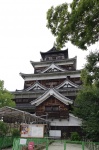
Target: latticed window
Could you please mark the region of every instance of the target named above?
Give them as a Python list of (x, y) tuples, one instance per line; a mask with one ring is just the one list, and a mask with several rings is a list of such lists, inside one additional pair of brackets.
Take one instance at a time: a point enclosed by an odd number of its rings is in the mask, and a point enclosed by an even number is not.
[(53, 106), (53, 111), (59, 111), (59, 106)]
[(45, 111), (59, 111), (59, 106), (45, 106)]
[(50, 106), (45, 106), (45, 111), (52, 111), (52, 107)]

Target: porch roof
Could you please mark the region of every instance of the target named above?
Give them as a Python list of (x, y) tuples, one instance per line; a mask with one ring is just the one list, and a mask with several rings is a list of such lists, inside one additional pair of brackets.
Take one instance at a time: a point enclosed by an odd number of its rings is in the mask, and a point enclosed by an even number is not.
[(10, 107), (7, 106), (0, 108), (0, 117), (1, 121), (3, 121), (9, 123), (16, 123), (14, 122), (23, 123), (33, 123), (44, 124), (49, 123), (49, 121), (40, 117), (36, 116), (35, 114), (31, 114), (25, 111), (23, 111)]

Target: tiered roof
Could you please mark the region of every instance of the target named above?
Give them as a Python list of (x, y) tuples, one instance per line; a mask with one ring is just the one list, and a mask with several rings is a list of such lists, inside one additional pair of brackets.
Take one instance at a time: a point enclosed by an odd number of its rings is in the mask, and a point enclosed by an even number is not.
[(34, 74), (28, 74), (20, 73), (21, 77), (26, 81), (33, 80), (38, 80), (49, 79), (53, 79), (51, 78), (56, 79), (61, 78), (59, 79), (64, 78), (68, 77), (66, 76), (71, 76), (71, 78), (74, 77), (80, 77), (81, 70), (73, 70), (75, 71), (71, 71), (59, 72), (54, 72), (54, 74), (52, 73), (48, 73), (44, 74), (46, 73)]
[[(40, 52), (41, 54), (42, 60), (39, 62), (35, 62), (31, 61), (31, 63), (34, 68), (34, 73), (30, 74), (19, 73), (24, 80), (24, 89), (20, 91), (15, 91), (14, 93), (16, 97), (17, 100), (17, 98), (22, 99), (29, 99), (29, 103), (31, 100), (31, 106), (38, 106), (52, 96), (66, 105), (70, 105), (73, 104), (74, 97), (76, 96), (76, 91), (77, 93), (80, 88), (80, 86), (76, 84), (76, 83), (74, 79), (76, 78), (78, 81), (80, 77), (81, 70), (76, 70), (76, 67), (77, 57), (71, 58), (69, 60), (68, 53), (68, 49), (58, 51), (54, 46), (53, 48), (46, 52)], [(56, 82), (56, 83), (52, 85), (51, 82)], [(70, 66), (71, 68), (71, 69), (69, 68)], [(39, 72), (36, 71), (39, 70)]]
[(68, 60), (68, 49), (64, 50), (59, 50), (55, 48), (57, 47), (53, 47), (53, 48), (46, 52), (40, 52), (42, 58), (44, 61), (45, 56), (49, 54), (51, 55), (52, 54), (64, 54), (66, 60), (67, 58)]

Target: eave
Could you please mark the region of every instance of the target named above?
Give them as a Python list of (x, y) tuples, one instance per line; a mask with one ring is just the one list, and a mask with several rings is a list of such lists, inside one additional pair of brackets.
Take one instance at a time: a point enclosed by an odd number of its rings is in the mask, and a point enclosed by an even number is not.
[[(53, 60), (53, 62), (54, 64), (59, 65), (65, 64), (63, 65), (68, 64), (74, 64), (74, 61), (76, 63), (77, 58), (75, 55), (75, 57), (63, 60)], [(49, 66), (52, 62), (52, 61), (40, 61), (38, 62), (30, 61), (31, 65), (35, 68), (41, 67), (45, 67)]]
[(26, 81), (35, 80), (41, 80), (46, 79), (44, 80), (49, 79), (53, 79), (57, 78), (55, 79), (62, 78), (67, 78), (67, 76), (71, 76), (71, 78), (74, 76), (80, 77), (81, 70), (77, 70), (75, 71), (70, 71), (60, 72), (48, 73), (34, 74), (28, 74), (20, 73), (21, 77)]

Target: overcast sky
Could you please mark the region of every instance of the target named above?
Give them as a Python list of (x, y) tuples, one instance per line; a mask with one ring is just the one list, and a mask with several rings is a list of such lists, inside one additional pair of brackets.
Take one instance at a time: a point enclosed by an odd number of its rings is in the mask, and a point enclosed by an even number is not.
[[(4, 87), (8, 90), (13, 91), (17, 89), (23, 89), (24, 81), (20, 76), (19, 74), (20, 72), (25, 73), (33, 73), (33, 69), (31, 63), (30, 65), (30, 60), (35, 61), (39, 61), (41, 57), (40, 56), (40, 51), (44, 52), (49, 50), (53, 47), (54, 39), (54, 38), (51, 33), (46, 27), (46, 13), (48, 9), (52, 6), (56, 6), (64, 2), (69, 2), (69, 3), (73, 0), (0, 0), (0, 80), (4, 80)], [(69, 43), (65, 47), (69, 49), (69, 56), (70, 58), (76, 56), (77, 56), (77, 69), (81, 69), (82, 68), (84, 63), (85, 63), (85, 57), (88, 53), (88, 51), (83, 51), (74, 46)], [(93, 48), (89, 48), (90, 50)]]

